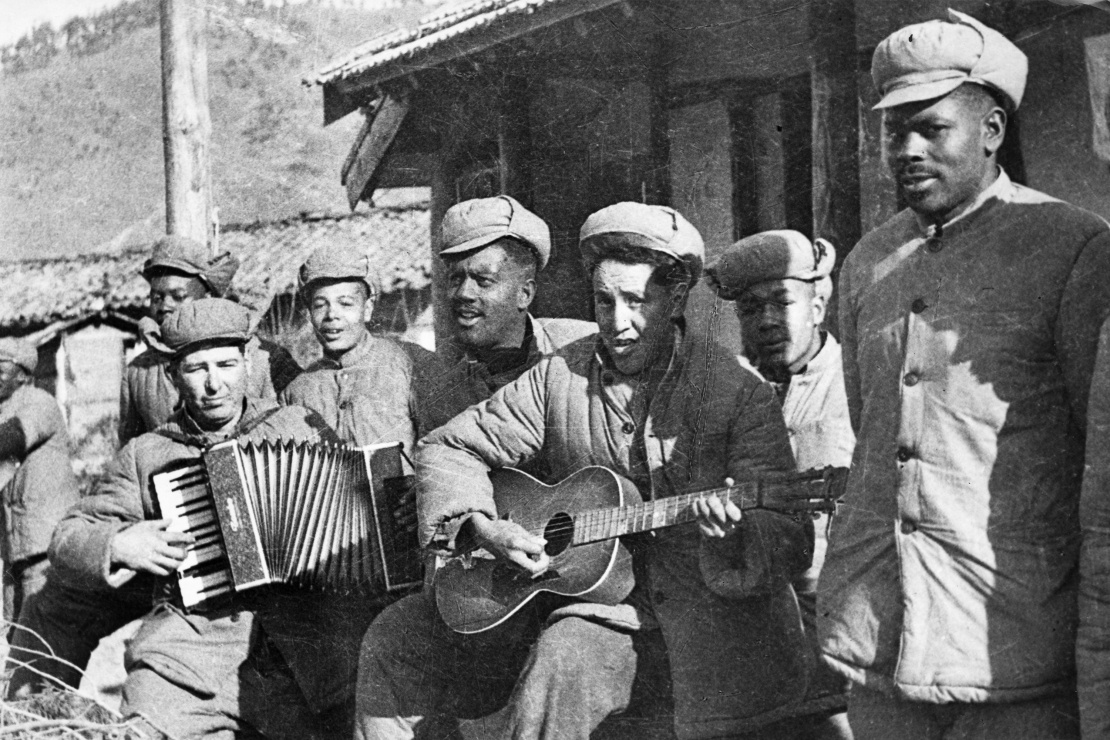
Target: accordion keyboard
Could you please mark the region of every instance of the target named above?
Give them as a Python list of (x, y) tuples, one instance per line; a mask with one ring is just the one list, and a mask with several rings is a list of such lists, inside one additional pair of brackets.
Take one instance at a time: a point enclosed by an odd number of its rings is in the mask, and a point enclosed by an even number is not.
[(172, 520), (168, 530), (190, 534), (195, 538), (178, 570), (178, 584), (183, 605), (189, 608), (206, 601), (231, 593), (234, 589), (230, 567), (214, 505), (207, 487), (207, 478), (203, 464), (199, 460), (196, 464), (154, 477), (155, 490), (163, 518)]

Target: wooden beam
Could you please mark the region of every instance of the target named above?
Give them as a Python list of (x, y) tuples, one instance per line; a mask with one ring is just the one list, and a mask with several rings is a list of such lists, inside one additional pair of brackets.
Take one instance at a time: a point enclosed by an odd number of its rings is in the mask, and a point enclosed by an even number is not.
[(369, 113), (373, 118), (368, 125), (364, 125), (348, 159), (349, 167), (345, 165), (342, 182), (346, 187), (349, 205), (352, 211), (357, 207), (357, 203), (373, 191), (372, 180), (396, 135), (410, 107), (410, 98), (408, 90), (395, 93), (387, 93), (375, 112)]
[(501, 111), (498, 120), (498, 139), (501, 192), (515, 198), (528, 208), (533, 208), (532, 155), (531, 110), (532, 94), (529, 78), (518, 74), (509, 74), (502, 83), (501, 96)]
[(859, 152), (859, 120), (858, 61), (855, 0), (814, 0), (809, 4), (812, 72), (813, 206), (813, 236), (826, 238), (835, 245), (839, 262), (861, 238)]
[(163, 98), (163, 133), (166, 189), (166, 226), (168, 234), (186, 236), (211, 247), (215, 245), (209, 155), (211, 124), (208, 103), (207, 63), (205, 32), (205, 11), (201, 0), (161, 0), (161, 30)]

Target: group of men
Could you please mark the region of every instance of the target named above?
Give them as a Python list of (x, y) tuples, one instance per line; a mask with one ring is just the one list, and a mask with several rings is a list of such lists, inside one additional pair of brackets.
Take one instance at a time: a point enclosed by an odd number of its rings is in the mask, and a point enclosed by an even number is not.
[[(591, 215), (581, 227), (579, 246), (597, 323), (531, 317), (537, 274), (551, 259), (550, 231), (541, 219), (508, 196), (466, 201), (446, 211), (437, 243), (446, 272), (452, 335), (438, 355), (366, 331), (378, 288), (364, 254), (325, 246), (301, 266), (299, 288), (323, 356), (300, 375), (285, 352), (252, 339), (249, 312), (223, 297), (235, 269), (229, 254), (210, 259), (202, 246), (173, 237), (158, 244), (143, 272), (151, 283), (150, 350), (127, 370), (120, 452), (102, 482), (63, 516), (46, 551), (43, 527), (25, 523), (35, 485), (61, 486), (60, 502), (76, 499), (71, 480), (38, 484), (44, 466), (59, 477), (62, 427), (27, 380), (34, 371), (34, 352), (0, 341), (0, 453), (23, 463), (5, 490), (5, 575), (23, 595), (9, 696), (37, 689), (49, 679), (74, 684), (96, 641), (133, 617), (143, 622), (128, 648), (122, 710), (172, 737), (353, 737), (368, 740), (459, 736), (459, 720), (497, 716), (483, 731), (510, 738), (586, 738), (612, 731), (611, 716), (634, 715), (678, 738), (1098, 738), (1110, 736), (1110, 454), (1110, 226), (1094, 215), (1010, 181), (996, 157), (1025, 88), (1026, 58), (1007, 38), (963, 13), (898, 30), (877, 47), (871, 68), (883, 110), (886, 159), (907, 208), (854, 246), (839, 272), (839, 342), (823, 325), (833, 290), (834, 246), (789, 230), (742, 238), (706, 266), (702, 236), (680, 213), (663, 206), (618, 202)], [(419, 540), (441, 558), (493, 557), (525, 581), (545, 577), (553, 562), (547, 540), (498, 512), (489, 473), (512, 465), (554, 483), (592, 464), (627, 478), (647, 501), (825, 466), (852, 467), (843, 506), (831, 521), (740, 508), (714, 495), (694, 499), (697, 523), (623, 537), (634, 577), (622, 593), (603, 601), (541, 595), (494, 629), (467, 635), (450, 629), (438, 614), (433, 585), (400, 598), (324, 595), (275, 586), (245, 592), (216, 607), (185, 613), (154, 588), (184, 560), (191, 538), (155, 515), (150, 477), (230, 438), (372, 443), (401, 441), (414, 455), (413, 476), (393, 481), (402, 500), (414, 495)], [(744, 353), (738, 358), (685, 321), (689, 295), (704, 274), (720, 300), (734, 301)], [(398, 527), (410, 523), (411, 505), (397, 509)]]

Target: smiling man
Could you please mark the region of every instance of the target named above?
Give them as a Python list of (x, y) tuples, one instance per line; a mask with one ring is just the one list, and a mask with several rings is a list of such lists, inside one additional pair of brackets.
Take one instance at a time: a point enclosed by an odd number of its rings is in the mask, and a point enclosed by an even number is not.
[[(162, 323), (162, 341), (170, 351), (170, 374), (183, 403), (166, 424), (131, 441), (121, 450), (94, 492), (75, 506), (57, 528), (51, 548), (51, 563), (62, 587), (38, 617), (48, 642), (61, 658), (82, 664), (108, 626), (108, 614), (119, 615), (124, 594), (131, 609), (145, 615), (140, 630), (128, 645), (122, 714), (140, 717), (171, 737), (234, 737), (258, 733), (269, 738), (314, 738), (330, 731), (310, 707), (303, 678), (317, 667), (311, 658), (303, 660), (305, 631), (295, 635), (289, 624), (296, 613), (287, 607), (290, 597), (279, 586), (256, 589), (187, 614), (159, 595), (151, 612), (151, 594), (165, 594), (164, 583), (185, 557), (190, 536), (169, 530), (170, 521), (157, 518), (151, 477), (176, 465), (196, 460), (211, 445), (231, 438), (338, 442), (316, 414), (299, 407), (278, 407), (275, 402), (248, 396), (250, 319), (247, 309), (223, 299), (198, 299), (178, 309)], [(39, 664), (52, 671), (49, 660), (39, 658)]]
[(439, 257), (445, 263), (452, 334), (443, 354), (458, 359), (456, 388), (462, 408), (445, 404), (439, 420), (446, 421), (467, 405), (481, 402), (546, 356), (597, 330), (593, 323), (576, 320), (532, 317), (528, 311), (536, 295), (536, 277), (548, 264), (551, 254), (550, 230), (545, 222), (510, 196), (467, 200), (449, 208), (442, 221)]
[[(434, 596), (426, 591), (394, 603), (372, 624), (363, 643), (359, 671), (357, 737), (367, 740), (408, 740), (443, 718), (480, 717), (507, 706), (507, 738), (586, 738), (610, 715), (635, 705), (686, 738), (758, 736), (758, 730), (804, 691), (807, 655), (791, 581), (808, 565), (807, 523), (765, 511), (745, 515), (716, 501), (697, 505), (701, 527), (676, 527), (629, 539), (636, 584), (619, 604), (599, 604), (569, 599), (536, 600), (503, 625), (476, 635), (452, 634), (437, 614)], [(726, 479), (794, 468), (785, 428), (771, 389), (719, 345), (690, 331), (684, 319), (687, 296), (702, 274), (703, 242), (695, 228), (673, 208), (621, 202), (593, 214), (582, 227), (580, 243), (600, 331), (567, 346), (423, 439), (417, 449), (421, 537), (457, 556), (476, 545), (526, 578), (540, 576), (551, 565), (544, 539), (498, 514), (488, 474), (493, 469), (539, 462), (549, 483), (589, 465), (602, 465), (634, 481), (644, 499), (657, 499), (721, 486)], [(700, 571), (699, 550), (712, 538), (734, 545), (734, 565), (745, 573), (746, 588), (741, 600), (721, 599), (706, 586)]]
[(905, 27), (878, 44), (871, 73), (881, 95), (886, 161), (908, 208), (863, 238), (846, 259), (840, 278), (840, 325), (848, 406), (858, 438), (844, 508), (834, 521), (819, 586), (818, 615), (823, 652), (834, 669), (855, 682), (848, 713), (855, 738), (1070, 738), (1078, 736), (1075, 675), (1076, 605), (1080, 534), (1078, 508), (1088, 397), (1099, 329), (1110, 308), (1110, 229), (1101, 218), (1012, 182), (996, 163), (1009, 120), (1022, 101), (1027, 63), (1023, 53), (1001, 34), (954, 10), (945, 19)]

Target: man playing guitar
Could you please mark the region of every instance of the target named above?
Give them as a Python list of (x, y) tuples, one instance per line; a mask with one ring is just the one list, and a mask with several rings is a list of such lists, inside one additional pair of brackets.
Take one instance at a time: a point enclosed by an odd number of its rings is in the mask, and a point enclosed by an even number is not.
[[(624, 538), (632, 556), (635, 584), (616, 604), (538, 597), (501, 626), (466, 636), (450, 630), (436, 613), (435, 597), (428, 590), (393, 604), (369, 627), (360, 654), (356, 737), (371, 739), (412, 738), (443, 718), (480, 717), (508, 705), (506, 735), (516, 738), (586, 737), (610, 715), (642, 703), (673, 720), (678, 738), (695, 738), (757, 732), (805, 691), (808, 656), (791, 581), (809, 565), (810, 523), (767, 511), (747, 512), (709, 497), (696, 502), (700, 530), (681, 526)], [(488, 474), (492, 470), (537, 461), (552, 482), (589, 465), (601, 465), (633, 481), (644, 499), (661, 499), (720, 486), (721, 481), (794, 470), (794, 462), (782, 416), (772, 390), (719, 345), (687, 328), (683, 317), (688, 293), (701, 275), (705, 249), (698, 231), (671, 208), (623, 202), (594, 213), (581, 229), (581, 248), (593, 291), (599, 334), (575, 342), (425, 438), (417, 447), (418, 503), (423, 543), (444, 536), (439, 544), (452, 555), (475, 551), (516, 565), (524, 577), (542, 578), (552, 561), (543, 538), (498, 515)], [(735, 537), (735, 567), (747, 574), (746, 598), (726, 600), (709, 591), (699, 570), (699, 550), (708, 539)], [(641, 694), (648, 674), (670, 679), (650, 682), (650, 702)]]

